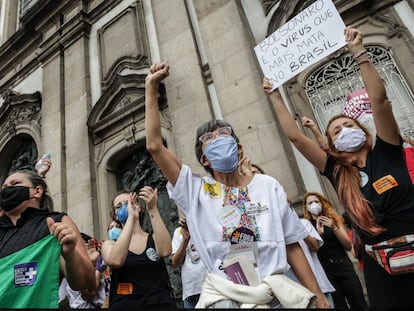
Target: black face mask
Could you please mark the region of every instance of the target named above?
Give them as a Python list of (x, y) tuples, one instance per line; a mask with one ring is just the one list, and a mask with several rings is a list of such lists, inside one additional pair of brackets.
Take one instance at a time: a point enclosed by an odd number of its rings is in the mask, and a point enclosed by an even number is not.
[(0, 208), (7, 212), (15, 208), (21, 204), (23, 202), (30, 199), (30, 195), (29, 191), (30, 187), (20, 186), (10, 186), (3, 188), (0, 193)]

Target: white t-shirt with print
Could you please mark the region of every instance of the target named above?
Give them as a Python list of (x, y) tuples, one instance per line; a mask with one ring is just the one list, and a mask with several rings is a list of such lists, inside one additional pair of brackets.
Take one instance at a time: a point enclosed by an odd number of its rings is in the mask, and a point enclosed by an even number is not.
[[(185, 215), (190, 234), (198, 252), (207, 268), (211, 272), (217, 263), (222, 260), (229, 253), (230, 247), (231, 234), (235, 232), (237, 228), (244, 227), (243, 222), (247, 224), (248, 230), (254, 234), (257, 241), (258, 251), (258, 272), (261, 279), (269, 275), (286, 272), (289, 267), (286, 254), (286, 245), (300, 241), (307, 236), (307, 232), (297, 216), (289, 206), (286, 193), (278, 181), (268, 175), (256, 174), (245, 189), (229, 188), (217, 182), (211, 177), (203, 177), (193, 174), (188, 166), (183, 165), (174, 188), (171, 183), (167, 183), (167, 188), (170, 196)], [(249, 203), (239, 203), (231, 204), (232, 200), (239, 202), (244, 197)], [(231, 193), (231, 200), (228, 199), (228, 193)]]
[[(201, 259), (190, 237), (190, 239), (186, 248), (186, 253), (185, 257), (184, 262), (181, 268), (182, 290), (183, 290), (182, 297), (183, 300), (190, 296), (196, 295), (201, 293), (202, 286), (205, 278), (206, 272), (206, 268)], [(181, 227), (177, 227), (174, 232), (172, 242), (172, 254), (175, 254), (183, 241), (183, 236), (181, 232)]]
[[(318, 258), (317, 253), (311, 251), (304, 240), (298, 241), (307, 259), (309, 264), (323, 293), (335, 292), (335, 289), (329, 280)], [(315, 238), (318, 242), (321, 247), (325, 243), (309, 220), (303, 218), (299, 220), (301, 220), (307, 231), (311, 237)]]

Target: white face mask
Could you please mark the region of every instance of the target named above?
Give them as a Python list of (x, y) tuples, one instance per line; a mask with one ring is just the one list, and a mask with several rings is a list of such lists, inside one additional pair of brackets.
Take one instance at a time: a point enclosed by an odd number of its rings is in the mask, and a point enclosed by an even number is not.
[(334, 145), (337, 150), (341, 152), (354, 152), (360, 150), (365, 144), (367, 140), (365, 132), (361, 129), (357, 128), (350, 128), (344, 127), (335, 141)]
[(322, 206), (319, 204), (321, 203), (313, 202), (311, 204), (307, 205), (307, 210), (313, 215), (318, 216), (322, 211)]

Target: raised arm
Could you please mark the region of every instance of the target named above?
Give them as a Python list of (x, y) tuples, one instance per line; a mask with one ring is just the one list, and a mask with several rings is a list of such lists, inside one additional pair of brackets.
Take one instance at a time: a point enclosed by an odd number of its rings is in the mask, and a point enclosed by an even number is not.
[(148, 186), (144, 186), (139, 192), (139, 198), (143, 199), (146, 203), (149, 216), (153, 231), (153, 236), (157, 252), (161, 257), (166, 257), (170, 255), (172, 248), (171, 237), (159, 212), (157, 204), (157, 189), (154, 189)]
[(145, 118), (146, 140), (146, 147), (149, 152), (169, 182), (174, 186), (176, 182), (181, 168), (181, 163), (173, 153), (164, 146), (162, 138), (160, 118), (158, 107), (158, 91), (159, 83), (169, 75), (169, 64), (166, 62), (151, 65), (150, 71), (146, 78)]
[(263, 89), (268, 95), (279, 120), (280, 125), (283, 131), (288, 138), (295, 146), (319, 171), (323, 171), (325, 168), (327, 157), (326, 153), (319, 147), (319, 145), (302, 133), (300, 129), (298, 128), (295, 120), (287, 108), (279, 91), (277, 90), (271, 91), (272, 87), (271, 81), (265, 77), (263, 80)]
[(311, 131), (318, 143), (321, 148), (325, 150), (328, 146), (328, 142), (327, 140), (318, 129), (313, 120), (305, 116), (303, 116), (301, 120), (303, 125), (311, 130)]
[(345, 37), (348, 42), (348, 49), (354, 57), (359, 66), (363, 82), (368, 94), (371, 104), (377, 135), (390, 144), (400, 145), (400, 133), (398, 125), (392, 112), (392, 107), (391, 103), (387, 98), (384, 83), (374, 65), (370, 60), (368, 55), (364, 49), (362, 42), (362, 35), (360, 31), (350, 27), (345, 28)]
[(128, 202), (128, 217), (122, 229), (121, 233), (119, 237), (116, 241), (107, 240), (103, 243), (101, 252), (103, 258), (105, 262), (109, 267), (117, 269), (123, 266), (127, 256), (134, 228), (139, 220), (139, 210), (136, 206), (137, 195), (135, 192), (131, 192)]

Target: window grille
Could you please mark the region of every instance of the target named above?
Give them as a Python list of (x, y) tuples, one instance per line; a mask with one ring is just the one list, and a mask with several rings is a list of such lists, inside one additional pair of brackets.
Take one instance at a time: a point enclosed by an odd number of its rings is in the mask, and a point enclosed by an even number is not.
[[(341, 113), (347, 96), (351, 92), (363, 88), (362, 79), (358, 67), (349, 53), (340, 57), (325, 64), (316, 70), (305, 81), (306, 93), (317, 122), (321, 130), (324, 131), (329, 120), (334, 116)], [(373, 63), (376, 67), (385, 84), (387, 94), (393, 105), (393, 111), (401, 130), (402, 134), (414, 138), (414, 96), (392, 57), (391, 53), (384, 48), (379, 46), (368, 46), (366, 48), (371, 57)]]

